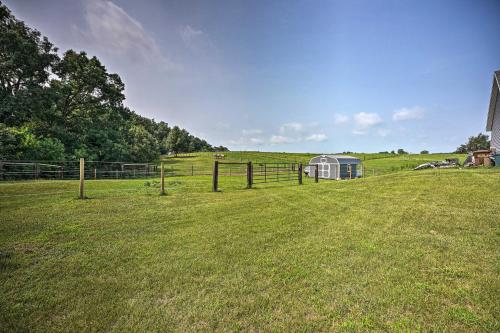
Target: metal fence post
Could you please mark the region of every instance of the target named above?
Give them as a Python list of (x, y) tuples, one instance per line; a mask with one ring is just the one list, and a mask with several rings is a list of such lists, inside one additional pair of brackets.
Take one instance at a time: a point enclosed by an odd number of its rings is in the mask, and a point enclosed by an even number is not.
[(314, 173), (315, 182), (318, 183), (319, 179), (319, 167), (317, 163), (315, 166), (315, 175)]
[(161, 168), (160, 172), (161, 180), (161, 190), (160, 195), (165, 195), (164, 182), (164, 164), (165, 163), (161, 162)]
[(299, 163), (298, 168), (298, 181), (299, 185), (302, 185), (302, 163)]
[(218, 161), (214, 161), (213, 176), (212, 182), (213, 188), (213, 192), (217, 192), (218, 190)]
[(79, 193), (79, 197), (80, 199), (84, 199), (84, 158), (80, 158), (80, 174)]

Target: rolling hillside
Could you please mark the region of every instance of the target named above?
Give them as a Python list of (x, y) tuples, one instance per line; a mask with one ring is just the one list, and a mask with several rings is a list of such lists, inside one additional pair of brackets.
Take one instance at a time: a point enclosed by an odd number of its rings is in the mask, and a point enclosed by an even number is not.
[[(412, 154), (404, 155), (353, 153), (348, 155), (359, 157), (362, 161), (365, 169), (365, 176), (380, 175), (403, 170), (409, 170), (423, 163), (433, 161), (440, 161), (446, 158), (457, 158), (462, 162), (466, 159), (466, 154)], [(204, 152), (200, 153), (182, 154), (177, 157), (173, 157), (163, 156), (162, 160), (166, 163), (166, 167), (171, 175), (206, 175), (211, 174), (212, 170), (215, 153), (209, 152)], [(291, 162), (307, 164), (311, 158), (318, 155), (313, 153), (287, 153), (265, 152), (233, 151), (229, 152), (223, 152), (224, 158), (219, 161), (225, 162), (246, 162), (251, 161), (255, 163), (268, 162)]]

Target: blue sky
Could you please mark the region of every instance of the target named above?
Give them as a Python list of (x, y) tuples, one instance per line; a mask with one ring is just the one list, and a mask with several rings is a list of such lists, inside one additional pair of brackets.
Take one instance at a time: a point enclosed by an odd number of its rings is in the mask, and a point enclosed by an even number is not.
[(414, 153), (426, 148), (432, 152), (452, 151), (469, 136), (484, 131), (493, 71), (500, 69), (499, 16), (500, 0), (461, 1), (363, 0), (327, 1), (180, 1), (88, 0), (66, 1), (5, 0), (16, 16), (42, 32), (63, 51), (70, 48), (96, 55), (110, 71), (119, 73), (126, 85), (126, 104), (140, 114), (181, 126), (217, 145), (222, 144), (234, 150), (287, 151), (298, 152), (339, 152), (344, 151), (373, 152), (403, 148)]

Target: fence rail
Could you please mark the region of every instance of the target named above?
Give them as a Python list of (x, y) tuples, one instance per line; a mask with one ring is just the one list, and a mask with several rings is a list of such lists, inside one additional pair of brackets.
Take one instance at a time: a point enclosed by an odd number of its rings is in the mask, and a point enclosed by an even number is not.
[[(272, 183), (276, 182), (297, 181), (299, 185), (302, 185), (303, 169), (302, 163), (286, 163), (282, 162), (274, 163), (255, 163), (249, 162), (245, 163), (241, 162), (223, 162), (215, 161), (213, 166), (212, 183), (212, 191), (218, 192), (219, 176), (223, 174), (219, 171), (225, 166), (232, 165), (236, 165), (240, 168), (246, 168), (246, 172), (247, 188), (251, 188), (255, 184)], [(318, 182), (318, 169), (316, 164), (315, 167), (315, 182)]]
[[(57, 179), (61, 180), (68, 179), (80, 179), (80, 168), (79, 161), (55, 161), (48, 163), (40, 161), (12, 161), (0, 160), (0, 180), (7, 180), (36, 179)], [(152, 163), (109, 162), (91, 161), (85, 161), (84, 174), (85, 178), (90, 179), (109, 179), (140, 178), (158, 176), (160, 172), (158, 164)]]
[(298, 169), (298, 165), (294, 163), (260, 163), (258, 164), (254, 164), (252, 168), (252, 179), (254, 184), (275, 182), (292, 181), (299, 181)]

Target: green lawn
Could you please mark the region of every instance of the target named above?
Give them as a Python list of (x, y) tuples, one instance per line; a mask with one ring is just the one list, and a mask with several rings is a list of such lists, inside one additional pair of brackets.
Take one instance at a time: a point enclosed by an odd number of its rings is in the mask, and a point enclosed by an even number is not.
[(222, 192), (211, 193), (209, 176), (168, 178), (167, 183), (168, 196), (159, 196), (156, 184), (145, 186), (145, 180), (102, 180), (86, 182), (88, 200), (77, 200), (77, 181), (0, 182), (0, 331), (159, 331), (341, 331), (395, 331), (498, 332), (500, 328), (500, 246), (500, 168), (493, 169), (405, 171), (350, 181), (321, 181), (317, 185), (306, 177), (304, 186), (284, 183), (261, 185), (245, 191), (243, 177), (220, 177)]
[[(447, 158), (458, 158), (462, 164), (466, 157), (466, 154), (410, 154), (406, 155), (353, 153), (348, 155), (359, 157), (363, 162), (366, 176), (380, 175), (405, 170), (410, 170), (423, 163), (434, 161), (441, 161)], [(214, 153), (208, 152), (185, 154), (178, 157), (163, 157), (169, 175), (206, 175), (211, 174), (213, 166), (214, 157)], [(287, 153), (265, 152), (233, 151), (223, 153), (225, 158), (221, 162), (244, 162), (251, 161), (255, 163), (264, 162), (291, 162), (307, 164), (312, 157), (318, 156), (318, 153)], [(233, 169), (239, 169), (235, 166), (232, 166)]]

